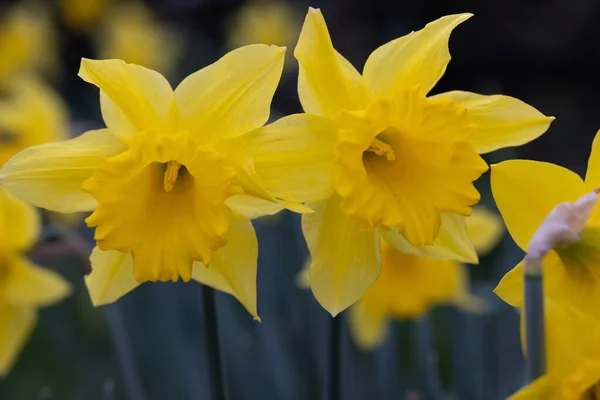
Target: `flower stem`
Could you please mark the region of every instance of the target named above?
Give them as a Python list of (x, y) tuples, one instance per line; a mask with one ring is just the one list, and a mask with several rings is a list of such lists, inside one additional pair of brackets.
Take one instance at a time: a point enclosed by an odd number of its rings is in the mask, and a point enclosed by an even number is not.
[(524, 300), (526, 348), (527, 359), (526, 362), (526, 377), (528, 384), (546, 373), (546, 352), (544, 318), (543, 279), (541, 264), (541, 259), (537, 258), (525, 257), (524, 280)]
[(202, 285), (202, 297), (205, 325), (205, 345), (206, 355), (208, 362), (208, 373), (210, 377), (210, 381), (214, 400), (223, 400), (226, 398), (223, 378), (223, 370), (221, 364), (220, 346), (218, 330), (218, 324), (216, 312), (215, 292), (210, 286)]
[(147, 398), (144, 390), (136, 367), (132, 349), (120, 309), (117, 302), (109, 305), (105, 306), (105, 313), (107, 322), (111, 336), (116, 352), (117, 356), (123, 375), (123, 380), (127, 394), (128, 400), (144, 400)]
[[(123, 380), (127, 394), (128, 400), (145, 400), (147, 397), (143, 387), (141, 381), (136, 365), (132, 349), (122, 315), (120, 310), (118, 304), (114, 303), (104, 307), (105, 315), (106, 320), (117, 357), (123, 376)], [(58, 246), (61, 254), (65, 254), (77, 257), (81, 261), (86, 275), (92, 271), (89, 256), (94, 248), (86, 238), (76, 231), (63, 228), (57, 225), (52, 225), (50, 230), (54, 230), (63, 246)]]
[(415, 348), (414, 352), (417, 371), (422, 388), (426, 398), (431, 398), (436, 399), (441, 398), (441, 385), (437, 368), (436, 355), (432, 346), (434, 340), (432, 323), (429, 315), (425, 314), (418, 317), (413, 320), (413, 344)]
[(340, 348), (341, 346), (341, 334), (342, 316), (340, 314), (331, 319), (330, 329), (329, 346), (328, 375), (328, 381), (326, 385), (327, 391), (324, 399), (333, 400), (341, 400), (341, 360)]

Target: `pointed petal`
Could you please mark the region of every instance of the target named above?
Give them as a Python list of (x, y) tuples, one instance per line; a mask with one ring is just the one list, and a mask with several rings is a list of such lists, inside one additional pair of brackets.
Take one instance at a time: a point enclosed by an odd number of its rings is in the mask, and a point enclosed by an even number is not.
[(446, 213), (442, 213), (441, 216), (442, 223), (437, 237), (432, 245), (427, 245), (417, 246), (413, 245), (400, 234), (397, 229), (392, 228), (391, 230), (380, 229), (381, 235), (388, 243), (399, 251), (410, 254), (422, 256), (437, 259), (448, 259), (475, 264), (478, 263), (478, 257), (468, 234), (466, 218), (458, 214)]
[(384, 340), (387, 334), (389, 321), (387, 316), (384, 310), (379, 310), (375, 308), (370, 308), (363, 302), (358, 300), (349, 310), (349, 321), (350, 331), (358, 347), (365, 351), (375, 350)]
[(71, 293), (71, 285), (57, 273), (48, 269), (35, 265), (26, 258), (18, 257), (11, 261), (9, 272), (4, 283), (2, 290), (3, 295), (13, 303), (30, 307), (39, 307), (48, 306), (62, 300)]
[(241, 187), (244, 191), (244, 197), (233, 199), (226, 203), (232, 207), (233, 211), (241, 215), (251, 216), (255, 218), (260, 216), (273, 214), (275, 210), (275, 206), (265, 206), (265, 203), (254, 201), (247, 201), (249, 196), (272, 203), (299, 213), (308, 213), (313, 212), (311, 208), (299, 202), (273, 196), (267, 188), (261, 176), (256, 171), (254, 158), (249, 148), (241, 138), (235, 138), (220, 141), (214, 148), (229, 161), (230, 165), (235, 169), (236, 175), (234, 179), (234, 184)]
[(334, 123), (328, 119), (306, 114), (296, 114), (281, 119), (271, 124), (255, 130), (243, 136), (243, 141), (248, 147), (253, 156), (255, 170), (262, 180), (266, 188), (274, 197), (299, 202), (320, 200), (330, 196), (333, 190), (334, 154), (333, 150), (336, 139), (336, 128)]
[(40, 217), (38, 210), (10, 194), (5, 188), (0, 186), (0, 248), (6, 253), (20, 253), (30, 248), (38, 238), (41, 226)]
[(278, 203), (252, 196), (243, 194), (241, 195), (235, 195), (228, 198), (225, 203), (233, 212), (234, 217), (251, 220), (257, 218), (276, 214), (285, 208), (284, 206)]
[(133, 259), (130, 253), (123, 253), (113, 250), (103, 251), (96, 247), (92, 251), (90, 258), (92, 266), (92, 272), (84, 278), (90, 295), (91, 301), (94, 306), (98, 306), (112, 303), (136, 288), (140, 283), (135, 279), (133, 271)]
[(61, 142), (50, 143), (28, 148), (17, 154), (0, 169), (0, 183), (16, 196), (33, 205), (53, 211), (67, 213), (93, 210), (97, 204), (96, 200), (88, 193), (84, 192), (81, 188), (83, 181), (92, 176), (93, 170), (102, 164), (105, 158), (119, 154), (127, 148), (106, 129), (101, 129), (87, 132), (76, 138)]
[(585, 178), (585, 183), (586, 191), (592, 191), (596, 189), (600, 188), (600, 131), (598, 131), (593, 141), (591, 152), (588, 162), (587, 171)]
[(298, 92), (304, 111), (308, 113), (331, 118), (335, 118), (341, 110), (350, 110), (361, 109), (366, 106), (367, 99), (360, 74), (349, 62), (334, 49), (322, 14), (319, 9), (309, 8), (294, 54), (299, 63)]
[(359, 220), (342, 213), (340, 206), (340, 199), (335, 195), (329, 199), (314, 204), (315, 213), (304, 215), (302, 221), (302, 227), (312, 259), (310, 270), (310, 285), (317, 300), (330, 313), (335, 316), (358, 300), (379, 277), (381, 270), (381, 261), (379, 232), (363, 226)]
[(497, 213), (493, 212), (484, 206), (480, 205), (474, 207), (472, 215), (467, 218), (467, 234), (478, 254), (483, 255), (492, 250), (498, 243), (504, 234), (505, 231), (503, 222), (501, 218)]
[(121, 60), (94, 60), (82, 58), (79, 75), (83, 80), (96, 86), (101, 89), (101, 105), (104, 121), (112, 133), (127, 143), (132, 137), (135, 132), (149, 129), (154, 130), (160, 130), (166, 127), (169, 121), (174, 103), (173, 91), (167, 80), (158, 72), (133, 64), (126, 63)]
[(541, 162), (522, 160), (509, 160), (492, 166), (491, 179), (492, 192), (497, 205), (507, 227), (513, 239), (525, 251), (529, 241), (538, 227), (554, 207), (563, 202), (572, 202), (585, 194), (583, 182), (579, 176), (573, 172), (553, 164)]
[(437, 95), (430, 98), (449, 98), (467, 109), (468, 122), (475, 124), (477, 128), (469, 140), (480, 154), (488, 153), (501, 148), (523, 145), (541, 136), (549, 127), (555, 117), (547, 117), (533, 107), (515, 98), (501, 95), (493, 95), (489, 96), (463, 91), (452, 91)]
[(419, 85), (424, 93), (428, 93), (435, 85), (444, 73), (450, 58), (448, 43), (451, 32), (458, 25), (473, 15), (465, 13), (443, 17), (426, 25), (422, 30), (414, 32), (394, 40), (378, 48), (371, 54), (366, 62), (363, 73), (364, 82), (370, 94), (375, 97), (388, 96), (400, 88), (409, 89)]
[(213, 260), (208, 267), (199, 262), (194, 263), (192, 278), (204, 284), (232, 295), (239, 301), (254, 318), (260, 321), (257, 312), (257, 305), (256, 282), (258, 251), (258, 243), (254, 229), (250, 221), (238, 220), (232, 220), (229, 231), (225, 236), (227, 244), (215, 252)]
[(202, 144), (214, 143), (219, 140), (239, 136), (266, 123), (269, 117), (272, 98), (281, 76), (286, 49), (283, 47), (260, 45), (247, 46), (231, 51), (216, 62), (187, 77), (175, 90), (179, 111), (180, 129), (190, 131), (193, 137)]
[(10, 371), (16, 360), (18, 355), (28, 339), (35, 326), (37, 319), (37, 314), (34, 308), (23, 306), (15, 306), (6, 302), (0, 302), (0, 315), (3, 315), (0, 319), (0, 377), (7, 375)]

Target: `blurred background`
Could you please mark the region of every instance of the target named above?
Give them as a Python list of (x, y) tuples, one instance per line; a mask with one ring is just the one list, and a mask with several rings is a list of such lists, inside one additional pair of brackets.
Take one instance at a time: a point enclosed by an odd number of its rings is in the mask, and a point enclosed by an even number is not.
[[(50, 0), (36, 1), (1, 1), (0, 28), (0, 101), (12, 101), (20, 92), (17, 76), (26, 71), (36, 77), (37, 93), (47, 93), (53, 117), (47, 120), (37, 95), (19, 102), (14, 111), (37, 123), (35, 131), (61, 129), (55, 135), (72, 136), (102, 126), (97, 89), (76, 77), (81, 58), (120, 58), (158, 70), (175, 86), (187, 75), (211, 63), (231, 49), (250, 43), (288, 45), (287, 64), (273, 103), (272, 119), (301, 111), (296, 91), (297, 65), (292, 54), (308, 6), (322, 8), (335, 48), (361, 70), (369, 54), (381, 45), (444, 15), (471, 11), (476, 16), (457, 28), (450, 39), (452, 62), (434, 92), (458, 89), (487, 94), (505, 94), (517, 97), (557, 119), (543, 137), (521, 148), (502, 150), (485, 157), (491, 163), (510, 158), (525, 158), (552, 162), (583, 173), (593, 137), (600, 124), (600, 81), (596, 79), (600, 64), (600, 2), (593, 0), (537, 0), (521, 1), (433, 0), (305, 1), (283, 0)], [(11, 373), (0, 381), (0, 400), (32, 399), (61, 400), (101, 399), (162, 400), (212, 399), (209, 369), (216, 367), (206, 358), (206, 327), (200, 284), (147, 283), (109, 307), (92, 308), (84, 283), (85, 246), (64, 248), (53, 229), (75, 229), (91, 240), (93, 233), (84, 229), (81, 215), (64, 217), (46, 213), (47, 230), (30, 255), (35, 261), (64, 275), (76, 288), (66, 301), (41, 311), (40, 321)], [(497, 247), (469, 269), (472, 291), (487, 303), (486, 311), (473, 314), (448, 305), (438, 305), (419, 318), (395, 321), (383, 345), (372, 351), (359, 350), (350, 334), (345, 313), (341, 313), (340, 355), (341, 399), (504, 399), (523, 384), (523, 360), (519, 342), (518, 315), (491, 292), (500, 279), (523, 255), (507, 234)], [(309, 291), (298, 287), (297, 278), (307, 254), (297, 215), (286, 212), (255, 222), (259, 239), (258, 306), (263, 323), (256, 323), (233, 297), (219, 293), (216, 299), (221, 368), (228, 399), (321, 399), (328, 384), (331, 318)], [(495, 210), (486, 173), (477, 184), (482, 193), (482, 202)], [(131, 389), (131, 373), (139, 377), (141, 390)]]

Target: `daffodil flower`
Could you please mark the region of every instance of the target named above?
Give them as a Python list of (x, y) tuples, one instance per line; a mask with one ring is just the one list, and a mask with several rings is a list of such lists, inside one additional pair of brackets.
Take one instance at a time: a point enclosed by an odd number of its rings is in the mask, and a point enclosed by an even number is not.
[[(526, 251), (537, 231), (537, 238), (543, 237), (541, 230), (553, 228), (546, 223), (542, 226), (543, 222), (551, 212), (560, 213), (577, 204), (578, 199), (586, 199), (600, 187), (600, 135), (596, 135), (592, 148), (585, 181), (572, 171), (550, 163), (522, 160), (510, 160), (492, 166), (491, 182), (493, 195), (510, 234), (520, 248)], [(588, 313), (600, 319), (600, 285), (597, 280), (600, 275), (600, 214), (597, 205), (588, 220), (576, 221), (578, 226), (570, 233), (565, 245), (543, 251), (542, 265), (545, 297), (567, 304), (577, 310)], [(495, 290), (496, 294), (513, 307), (523, 307), (523, 261), (505, 275)], [(560, 228), (559, 233), (565, 236), (564, 229)]]
[(8, 84), (13, 77), (27, 72), (52, 71), (57, 65), (56, 37), (47, 10), (42, 7), (36, 7), (30, 3), (13, 6), (0, 20), (0, 87)]
[(57, 274), (34, 264), (25, 257), (24, 252), (28, 250), (38, 237), (40, 225), (39, 216), (34, 208), (12, 196), (4, 188), (0, 187), (0, 332), (0, 377), (6, 375), (11, 369), (20, 351), (25, 344), (36, 323), (38, 308), (51, 305), (61, 300), (70, 293), (70, 285)]
[[(484, 309), (483, 301), (469, 293), (468, 272), (465, 265), (453, 260), (441, 260), (402, 253), (382, 240), (382, 269), (381, 276), (362, 298), (349, 309), (349, 320), (352, 335), (361, 349), (371, 350), (384, 341), (390, 319), (414, 318), (426, 313), (432, 306), (442, 303), (454, 304), (468, 311), (480, 311)], [(492, 249), (498, 242), (504, 231), (500, 217), (481, 206), (473, 209), (473, 214), (467, 218), (467, 229), (479, 254), (484, 254)]]
[(332, 158), (330, 148), (310, 146), (311, 142), (322, 143), (320, 137), (332, 128), (326, 119), (301, 114), (290, 116), (262, 128), (269, 116), (271, 100), (281, 75), (285, 48), (263, 45), (252, 45), (232, 51), (215, 63), (187, 77), (174, 91), (163, 76), (154, 71), (118, 60), (82, 60), (79, 77), (99, 87), (102, 113), (107, 128), (88, 132), (74, 139), (29, 148), (16, 155), (0, 171), (0, 182), (14, 194), (36, 206), (65, 213), (95, 210), (85, 223), (94, 228), (97, 245), (91, 257), (93, 271), (86, 279), (93, 303), (97, 305), (112, 302), (145, 281), (196, 280), (232, 294), (256, 317), (256, 277), (257, 241), (250, 219), (286, 208), (299, 212), (312, 212), (302, 201), (322, 197), (327, 185), (322, 166)]
[[(181, 39), (170, 27), (164, 25), (152, 14), (152, 10), (141, 2), (133, 2), (122, 4), (116, 3), (110, 7), (98, 33), (97, 42), (100, 58), (121, 59), (126, 62), (145, 66), (158, 71), (168, 76), (176, 66), (180, 58), (182, 48)], [(265, 43), (263, 42), (251, 42), (255, 43)]]
[(303, 217), (303, 228), (312, 258), (310, 284), (317, 299), (333, 316), (353, 304), (377, 279), (381, 270), (380, 236), (399, 251), (437, 258), (477, 263), (477, 256), (466, 232), (464, 217), (470, 215), (472, 205), (479, 201), (479, 194), (472, 184), (488, 167), (479, 155), (502, 147), (521, 145), (541, 135), (552, 121), (524, 102), (505, 96), (487, 96), (457, 91), (426, 97), (443, 74), (450, 59), (448, 44), (450, 32), (472, 14), (451, 15), (441, 18), (412, 33), (383, 45), (370, 55), (361, 74), (334, 49), (321, 12), (311, 8), (308, 13), (294, 54), (300, 63), (298, 93), (305, 112), (327, 118), (335, 124), (334, 141), (335, 164), (331, 194), (327, 199), (314, 205), (316, 213)]
[(546, 322), (547, 373), (511, 396), (508, 400), (589, 400), (600, 398), (600, 321), (566, 304), (545, 298)]

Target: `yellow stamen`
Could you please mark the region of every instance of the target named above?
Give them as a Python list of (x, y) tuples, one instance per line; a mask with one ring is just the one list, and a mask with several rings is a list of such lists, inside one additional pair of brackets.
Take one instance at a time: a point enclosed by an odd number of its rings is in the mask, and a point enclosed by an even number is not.
[(168, 192), (173, 189), (177, 180), (178, 172), (182, 165), (176, 161), (172, 160), (167, 163), (167, 167), (165, 172), (164, 177), (163, 183), (165, 192)]
[(395, 160), (395, 154), (392, 148), (387, 144), (381, 141), (376, 138), (374, 138), (369, 147), (366, 151), (372, 152), (379, 156), (385, 156), (388, 161), (392, 161)]

